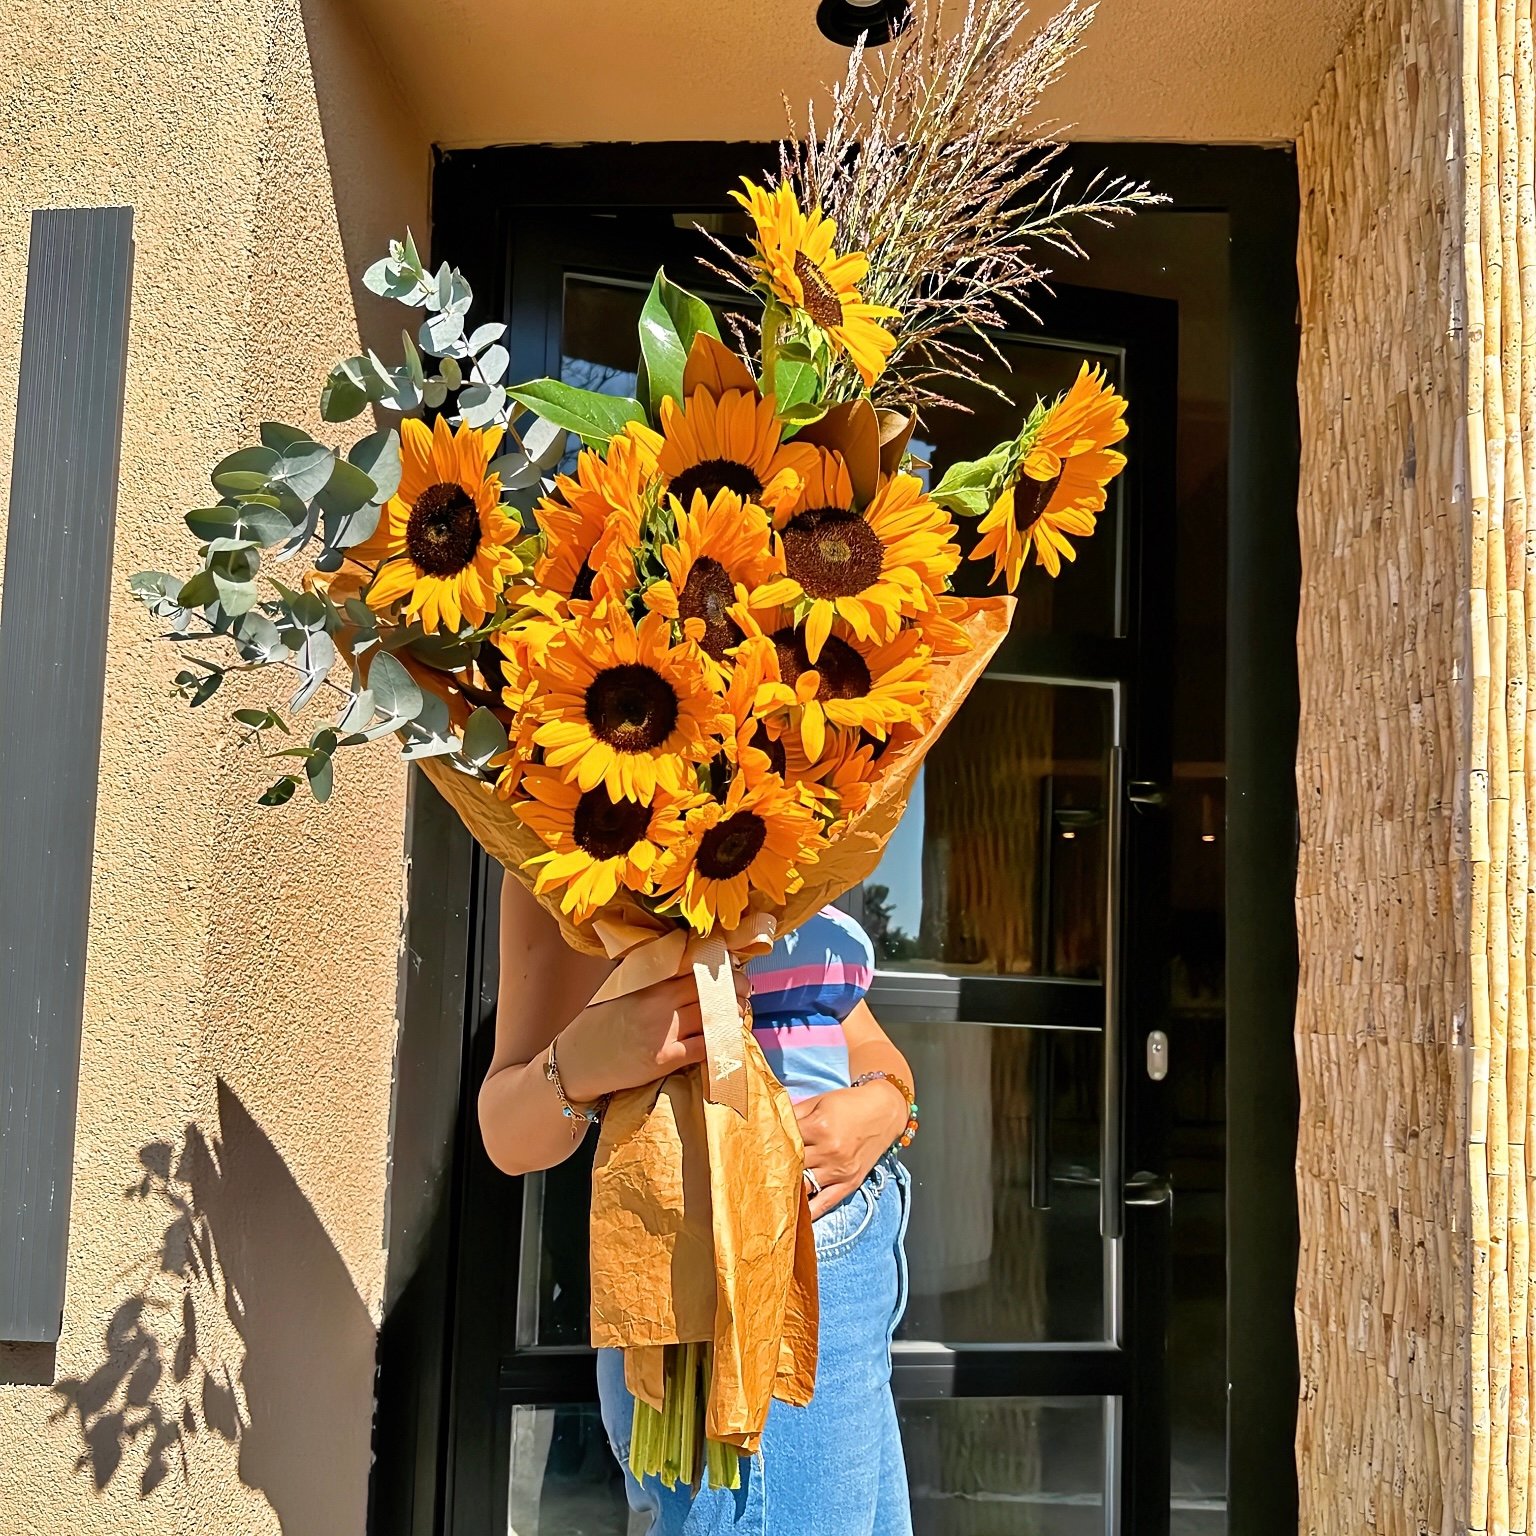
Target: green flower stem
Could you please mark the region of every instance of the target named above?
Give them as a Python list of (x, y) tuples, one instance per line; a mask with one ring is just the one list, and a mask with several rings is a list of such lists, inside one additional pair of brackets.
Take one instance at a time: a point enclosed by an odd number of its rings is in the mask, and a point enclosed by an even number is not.
[(740, 1487), (740, 1454), (734, 1446), (708, 1439), (703, 1425), (712, 1369), (712, 1346), (706, 1342), (666, 1346), (664, 1369), (663, 1407), (660, 1411), (637, 1398), (634, 1406), (629, 1464), (636, 1479), (657, 1476), (669, 1490), (682, 1481), (697, 1490), (706, 1471), (710, 1486), (731, 1491)]
[(766, 300), (761, 326), (761, 368), (760, 387), (763, 395), (776, 394), (775, 383), (779, 335), (784, 323), (784, 312), (771, 297)]

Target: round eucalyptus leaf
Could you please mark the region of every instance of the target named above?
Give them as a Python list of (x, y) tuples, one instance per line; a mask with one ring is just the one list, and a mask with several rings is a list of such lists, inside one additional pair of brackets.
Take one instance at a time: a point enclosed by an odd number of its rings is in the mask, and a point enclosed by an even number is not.
[(329, 755), (319, 754), (309, 759), (305, 765), (305, 774), (311, 793), (316, 801), (322, 803), (328, 800), (332, 791), (334, 773), (332, 760)]
[(343, 459), (333, 459), (331, 472), (318, 491), (318, 502), (325, 512), (344, 515), (354, 512), (374, 499), (377, 488), (372, 478), (355, 464)]
[(287, 486), (304, 502), (309, 502), (327, 486), (337, 462), (334, 450), (321, 444), (299, 444), (287, 453), (273, 471), (271, 478)]
[(428, 380), (422, 392), (422, 402), (429, 409), (438, 409), (445, 403), (448, 391), (446, 386), (440, 379), (434, 378)]
[(264, 472), (249, 470), (231, 470), (227, 471), (215, 471), (211, 478), (216, 489), (227, 495), (233, 495), (249, 491), (261, 491), (268, 483), (268, 476)]
[(285, 775), (268, 788), (259, 798), (257, 804), (265, 806), (280, 806), (290, 800), (298, 787), (298, 778), (292, 775)]
[(418, 338), (423, 350), (438, 358), (451, 354), (464, 355), (464, 315), (458, 312), (444, 311), (429, 317), (419, 329)]
[(370, 402), (367, 393), (358, 382), (349, 376), (344, 365), (338, 365), (328, 376), (320, 397), (320, 410), (324, 421), (336, 423), (353, 419), (363, 411)]
[(421, 690), (401, 663), (387, 652), (381, 652), (373, 658), (368, 675), (368, 684), (373, 693), (377, 707), (388, 716), (401, 722), (413, 719), (423, 707)]
[(463, 373), (457, 361), (451, 355), (441, 359), (439, 372), (443, 381), (451, 391), (462, 386), (464, 379)]
[(457, 403), (463, 422), (473, 428), (488, 427), (498, 420), (505, 408), (507, 391), (499, 385), (472, 384), (465, 387), (458, 397)]
[(398, 489), (401, 473), (400, 438), (397, 429), (387, 428), (374, 433), (355, 444), (347, 455), (348, 462), (357, 467), (373, 481), (375, 490), (371, 499), (377, 502), (387, 501)]
[(226, 504), (215, 508), (195, 509), (186, 513), (184, 519), (191, 532), (200, 539), (205, 541), (227, 536), (237, 527), (238, 510)]
[(246, 614), (254, 607), (259, 599), (259, 590), (253, 581), (231, 579), (216, 572), (213, 576), (220, 604), (227, 616), (234, 618)]
[(263, 445), (280, 454), (284, 454), (297, 444), (310, 441), (309, 434), (301, 429), (277, 422), (262, 422), (259, 431)]
[(506, 323), (490, 322), (481, 325), (469, 336), (467, 344), (469, 352), (476, 356), (489, 345), (502, 339), (507, 329)]
[(211, 573), (205, 570), (199, 572), (182, 585), (177, 595), (177, 603), (184, 608), (201, 608), (218, 599), (218, 591)]
[(496, 344), (487, 349), (476, 361), (476, 374), (482, 382), (493, 385), (501, 383), (505, 376), (510, 360), (506, 347)]
[(501, 722), (492, 711), (482, 706), (473, 712), (466, 723), (463, 734), (463, 754), (478, 766), (484, 767), (491, 758), (507, 750), (508, 742), (507, 732)]

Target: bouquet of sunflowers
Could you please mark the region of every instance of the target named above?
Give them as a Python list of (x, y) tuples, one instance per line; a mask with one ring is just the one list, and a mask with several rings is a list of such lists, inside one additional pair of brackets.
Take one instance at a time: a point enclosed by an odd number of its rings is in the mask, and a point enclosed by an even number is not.
[[(972, 0), (957, 34), (919, 28), (877, 66), (856, 50), (824, 134), (785, 144), (777, 176), (736, 190), (746, 241), (719, 244), (717, 271), (756, 304), (757, 324), (727, 344), (712, 306), (658, 274), (641, 314), (635, 395), (600, 395), (547, 379), (510, 387), (500, 323), (468, 324), (474, 295), (451, 266), (428, 270), (409, 235), (364, 275), (367, 287), (424, 313), (395, 366), (370, 351), (333, 369), (320, 399), (323, 421), (399, 413), (346, 450), (276, 422), (212, 470), (217, 504), (186, 514), (203, 562), (191, 579), (146, 572), (132, 584), (188, 659), (177, 686), (199, 706), (233, 673), (277, 666), (299, 675), (291, 698), (233, 712), (248, 737), (285, 766), (261, 802), (282, 804), (303, 784), (324, 800), (342, 750), (397, 736), (488, 850), (528, 883), (576, 946), (617, 961), (600, 999), (692, 972), (704, 1015), (707, 1062), (607, 1105), (593, 1179), (593, 1343), (623, 1347), (636, 1408), (634, 1471), (735, 1487), (738, 1455), (755, 1450), (772, 1396), (807, 1402), (815, 1377), (815, 1267), (794, 1116), (739, 1014), (728, 971), (871, 872), (899, 817), (918, 765), (1007, 630), (1012, 598), (964, 599), (950, 590), (961, 555), (956, 517), (980, 519), (971, 553), (1014, 589), (1030, 551), (1053, 577), (1093, 526), (1120, 467), (1125, 402), (1086, 366), (1063, 398), (1034, 404), (1015, 438), (937, 478), (908, 452), (918, 410), (945, 401), (945, 382), (969, 377), (1001, 310), (1044, 276), (1026, 253), (1040, 242), (1071, 246), (1071, 217), (1104, 218), (1150, 200), (1145, 188), (1098, 181), (1073, 202), (1057, 176), (1031, 201), (1054, 147), (1006, 135), (1073, 49), (1090, 12), (1072, 7), (1027, 39), (1007, 0)], [(338, 712), (302, 738), (290, 718), (329, 690), (342, 695)]]

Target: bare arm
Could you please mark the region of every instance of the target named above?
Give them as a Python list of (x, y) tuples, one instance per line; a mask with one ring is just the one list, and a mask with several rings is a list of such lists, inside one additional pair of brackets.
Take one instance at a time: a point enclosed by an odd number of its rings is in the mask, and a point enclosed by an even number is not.
[[(703, 1059), (704, 1045), (697, 993), (691, 976), (673, 978), (613, 1002), (594, 1005), (589, 1001), (609, 973), (609, 962), (575, 952), (564, 942), (558, 927), (516, 877), (508, 873), (502, 887), (500, 945), (501, 967), (494, 1053), (479, 1096), (479, 1120), (486, 1150), (497, 1167), (512, 1175), (550, 1167), (566, 1159), (582, 1139), (587, 1123), (567, 1118), (544, 1069), (550, 1043), (554, 1040), (561, 1081), (573, 1105), (592, 1105), (608, 1094), (647, 1084)], [(746, 997), (746, 977), (737, 974), (738, 994)]]
[[(851, 1076), (855, 1078), (870, 1072), (884, 1072), (898, 1077), (908, 1085), (912, 1085), (912, 1070), (903, 1054), (889, 1038), (865, 1002), (861, 1001), (842, 1023), (848, 1047)], [(901, 1124), (905, 1125), (906, 1116), (903, 1112)], [(881, 1088), (881, 1084), (871, 1084), (875, 1088)]]
[[(581, 1125), (564, 1117), (554, 1090), (543, 1074), (544, 1056), (551, 1041), (568, 1022), (580, 1014), (609, 971), (608, 962), (578, 953), (565, 943), (556, 924), (515, 876), (507, 873), (503, 881), (500, 906), (500, 974), (494, 1053), (479, 1096), (479, 1118), (486, 1149), (493, 1162), (506, 1173), (519, 1173), (553, 1166), (567, 1158), (580, 1142)], [(561, 1059), (562, 1078), (567, 1064)]]
[[(820, 1191), (811, 1200), (811, 1214), (816, 1218), (850, 1195), (868, 1176), (877, 1161), (888, 1151), (906, 1127), (909, 1105), (902, 1091), (888, 1081), (875, 1081), (859, 1087), (835, 1090), (801, 1101), (795, 1108), (805, 1146), (805, 1162)], [(843, 1022), (852, 1078), (871, 1072), (885, 1072), (911, 1084), (911, 1067), (883, 1030), (866, 1004), (861, 1001)]]

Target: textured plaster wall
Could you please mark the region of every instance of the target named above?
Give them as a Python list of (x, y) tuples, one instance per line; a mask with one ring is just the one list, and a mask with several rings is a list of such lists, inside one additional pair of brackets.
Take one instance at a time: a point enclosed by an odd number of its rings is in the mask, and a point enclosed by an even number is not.
[(134, 0), (7, 0), (0, 18), (0, 532), (8, 491), (30, 208), (46, 205), (133, 204), (137, 247), (110, 637), (67, 1291), (56, 1375), (85, 1384), (72, 1396), (40, 1381), (38, 1351), (0, 1348), (0, 1532), (47, 1536), (221, 1533), (341, 1536), (364, 1529), (375, 1326), (383, 1280), (382, 1236), (402, 874), (404, 776), (387, 752), (349, 762), (330, 806), (258, 811), (252, 802), (270, 773), (234, 741), (221, 700), (192, 715), (169, 694), (175, 665), (123, 588), (137, 568), (185, 569), (190, 543), (179, 514), (207, 496), (207, 466), (270, 415), (320, 430), (315, 401), (322, 370), (372, 328), (384, 346), (397, 323), (348, 280), (407, 222), (425, 234), (429, 144), (366, 35), (336, 0)]

